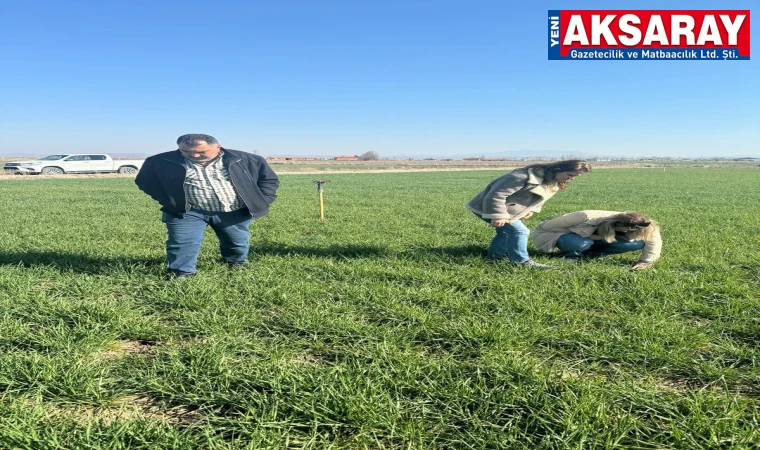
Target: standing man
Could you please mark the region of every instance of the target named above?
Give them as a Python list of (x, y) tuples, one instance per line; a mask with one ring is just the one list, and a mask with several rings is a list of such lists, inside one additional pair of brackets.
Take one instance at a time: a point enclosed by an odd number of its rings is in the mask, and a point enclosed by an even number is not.
[(267, 214), (271, 203), (275, 200), (279, 179), (262, 157), (245, 152), (223, 148), (214, 137), (202, 134), (187, 134), (177, 138), (178, 150), (158, 154), (147, 158), (135, 180), (137, 187), (161, 204), (162, 220), (167, 226), (168, 236), (166, 246), (169, 274), (179, 278), (192, 276), (196, 271), (196, 262), (201, 248), (205, 228), (210, 225), (219, 239), (222, 259), (232, 267), (240, 267), (246, 264), (249, 247), (249, 227), (252, 221)]

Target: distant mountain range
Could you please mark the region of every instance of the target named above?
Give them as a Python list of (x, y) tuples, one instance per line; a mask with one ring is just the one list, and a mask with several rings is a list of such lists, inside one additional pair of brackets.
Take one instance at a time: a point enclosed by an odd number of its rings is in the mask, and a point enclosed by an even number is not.
[(658, 159), (663, 158), (684, 159), (747, 158), (760, 158), (760, 154), (716, 154), (708, 156), (693, 156), (645, 155), (620, 155), (597, 153), (545, 150), (524, 150), (520, 151), (471, 153), (463, 153), (446, 156), (423, 154), (410, 154), (390, 155), (380, 154), (381, 158), (400, 159), (423, 159), (427, 158), (460, 160), (466, 158), (476, 157), (504, 159), (545, 158), (554, 159), (579, 159), (594, 158), (615, 159), (619, 158), (632, 159)]
[[(580, 158), (594, 156), (587, 153), (579, 153), (544, 150), (523, 150), (521, 151), (495, 152), (485, 152), (479, 153), (475, 152), (455, 154), (448, 156), (437, 156), (439, 158), (462, 159), (472, 157), (495, 158), (513, 159), (518, 158), (556, 158), (567, 157)], [(419, 154), (394, 156), (394, 158), (401, 159), (409, 159), (407, 158), (420, 159), (435, 157), (435, 156)]]
[[(522, 150), (520, 151), (490, 152), (479, 153), (475, 152), (447, 155), (433, 155), (425, 153), (380, 154), (381, 159), (389, 159), (404, 160), (408, 159), (419, 160), (428, 158), (441, 159), (452, 159), (459, 160), (474, 157), (511, 159), (536, 158), (548, 158), (552, 159), (569, 158), (617, 158), (621, 156), (578, 152), (547, 150)], [(704, 159), (721, 158), (759, 158), (760, 154), (727, 154), (717, 155), (710, 156), (695, 156), (691, 157), (673, 156), (672, 158)], [(144, 159), (153, 154), (130, 152), (118, 152), (114, 153), (104, 152), (118, 159)], [(33, 159), (46, 156), (53, 153), (38, 154), (40, 153), (21, 155), (0, 155), (4, 159), (12, 158), (25, 159)], [(626, 159), (660, 158), (669, 157), (666, 155), (656, 156), (626, 155)], [(332, 159), (339, 154), (313, 154), (309, 155), (321, 158)], [(272, 154), (265, 153), (261, 155), (267, 157), (284, 155), (284, 153)], [(302, 155), (302, 152), (294, 152), (292, 156)], [(350, 154), (350, 152), (342, 152), (341, 154)], [(355, 152), (358, 154), (363, 152)]]
[[(121, 159), (144, 159), (151, 155), (143, 153), (121, 153), (99, 152), (82, 152), (85, 153), (102, 153), (110, 155), (112, 158)], [(22, 154), (0, 155), (0, 158), (6, 159), (11, 158), (17, 158), (21, 160), (31, 160), (58, 153), (35, 153), (33, 154)]]
[(110, 154), (112, 158), (131, 159), (142, 159), (146, 158), (151, 155), (143, 153), (142, 153), (108, 153)]

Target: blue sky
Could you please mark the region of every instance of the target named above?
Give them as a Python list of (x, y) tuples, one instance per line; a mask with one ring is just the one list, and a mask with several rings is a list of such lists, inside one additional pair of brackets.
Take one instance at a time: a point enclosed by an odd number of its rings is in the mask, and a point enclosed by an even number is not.
[[(760, 55), (749, 61), (547, 61), (547, 10), (623, 8), (599, 1), (512, 2), (471, 0), (295, 1), (40, 0), (32, 2), (2, 2), (0, 40), (0, 128), (3, 138), (0, 154), (15, 155), (84, 151), (152, 154), (173, 149), (176, 136), (186, 133), (214, 134), (224, 146), (269, 155), (296, 154), (335, 155), (377, 151), (382, 156), (426, 155), (439, 157), (529, 151), (555, 151), (570, 154), (636, 156), (760, 155)], [(760, 3), (756, 1), (637, 2), (628, 7), (639, 9), (751, 9)], [(759, 44), (756, 24), (750, 35), (755, 48)]]

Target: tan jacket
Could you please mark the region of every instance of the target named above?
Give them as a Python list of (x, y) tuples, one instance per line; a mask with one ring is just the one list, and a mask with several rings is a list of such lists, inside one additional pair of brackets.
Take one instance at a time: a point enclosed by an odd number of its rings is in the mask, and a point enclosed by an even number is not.
[[(535, 249), (549, 254), (556, 249), (556, 242), (563, 234), (574, 233), (587, 238), (595, 232), (598, 224), (610, 217), (622, 213), (615, 211), (587, 210), (566, 214), (544, 222), (538, 225), (531, 235)], [(660, 232), (656, 230), (649, 240), (644, 242), (644, 247), (639, 261), (653, 262), (660, 258), (662, 243)]]
[(479, 193), (465, 205), (468, 210), (485, 219), (505, 219), (510, 223), (521, 219), (529, 213), (537, 213), (541, 211), (542, 205), (558, 191), (557, 186), (543, 186), (543, 170), (523, 169), (517, 169), (498, 178), (489, 183), (484, 190)]

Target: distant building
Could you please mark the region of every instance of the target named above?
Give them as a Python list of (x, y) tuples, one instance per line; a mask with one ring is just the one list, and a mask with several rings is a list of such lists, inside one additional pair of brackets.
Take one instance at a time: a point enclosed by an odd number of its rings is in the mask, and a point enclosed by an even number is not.
[(336, 156), (334, 159), (334, 160), (339, 161), (358, 161), (358, 157), (354, 156)]

